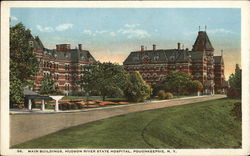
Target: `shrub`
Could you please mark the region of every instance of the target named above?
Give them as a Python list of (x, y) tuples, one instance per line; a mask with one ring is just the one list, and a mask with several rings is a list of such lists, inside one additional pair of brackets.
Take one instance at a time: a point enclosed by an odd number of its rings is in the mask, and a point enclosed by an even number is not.
[(79, 108), (78, 107), (76, 104), (70, 104), (71, 106), (70, 105), (71, 109), (75, 110)]
[(135, 71), (137, 72), (131, 72), (128, 77), (128, 82), (126, 88), (124, 92), (126, 97), (128, 101), (134, 102), (138, 102), (143, 101), (149, 97), (151, 92), (151, 88), (143, 79), (139, 72)]
[(166, 94), (164, 90), (160, 90), (157, 95), (158, 95), (158, 98), (161, 99), (161, 100), (166, 98)]
[(233, 109), (232, 108), (231, 113), (235, 118), (236, 120), (241, 121), (242, 117), (242, 109), (241, 102), (237, 102), (236, 104), (235, 102)]
[(219, 88), (216, 92), (216, 94), (222, 94), (224, 92), (220, 89)]
[(227, 97), (235, 99), (237, 98), (241, 98), (241, 92), (234, 88), (235, 87), (230, 87), (227, 92)]
[(169, 92), (166, 92), (165, 95), (165, 99), (172, 99), (173, 98), (173, 94)]
[(85, 95), (83, 91), (73, 91), (68, 94), (71, 96), (81, 96)]
[(188, 89), (189, 93), (196, 93), (200, 91), (202, 91), (203, 87), (202, 83), (201, 82), (197, 80), (192, 80), (194, 81), (190, 81), (188, 84)]

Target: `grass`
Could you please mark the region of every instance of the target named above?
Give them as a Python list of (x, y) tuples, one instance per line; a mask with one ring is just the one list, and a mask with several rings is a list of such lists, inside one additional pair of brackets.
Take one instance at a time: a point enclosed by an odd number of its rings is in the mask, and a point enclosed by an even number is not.
[(25, 143), (14, 146), (13, 148), (241, 148), (241, 123), (233, 118), (230, 114), (230, 112), (235, 102), (239, 102), (241, 100), (236, 100), (224, 98), (224, 99), (203, 102), (180, 106), (166, 108), (141, 112), (105, 119), (74, 127), (69, 128)]

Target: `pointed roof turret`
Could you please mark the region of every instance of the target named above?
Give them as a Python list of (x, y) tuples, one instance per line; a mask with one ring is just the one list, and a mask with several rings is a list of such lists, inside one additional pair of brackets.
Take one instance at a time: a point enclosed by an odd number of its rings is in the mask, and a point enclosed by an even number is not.
[(193, 46), (193, 51), (214, 51), (214, 49), (210, 41), (206, 32), (207, 31), (200, 31), (199, 30), (198, 35), (195, 42)]
[(39, 47), (39, 48), (43, 49), (44, 47), (44, 46), (39, 37), (37, 36), (35, 36), (35, 41), (36, 39), (37, 44)]

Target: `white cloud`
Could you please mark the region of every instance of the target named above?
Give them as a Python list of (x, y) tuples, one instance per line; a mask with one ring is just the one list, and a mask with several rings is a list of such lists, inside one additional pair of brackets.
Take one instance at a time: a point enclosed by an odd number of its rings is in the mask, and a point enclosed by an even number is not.
[(102, 34), (108, 32), (106, 30), (102, 30), (100, 31), (96, 30), (95, 33)]
[(209, 33), (215, 34), (218, 33), (230, 34), (235, 33), (233, 31), (221, 28), (217, 29), (215, 29), (207, 30), (208, 34)]
[(112, 36), (116, 36), (116, 33), (114, 32), (110, 32), (111, 37)]
[(11, 16), (10, 19), (13, 21), (17, 21), (19, 19), (15, 16)]
[(130, 28), (134, 28), (140, 26), (140, 24), (125, 24), (124, 27)]
[(58, 31), (63, 31), (73, 27), (73, 24), (62, 24), (60, 25), (59, 25), (54, 29)]
[(128, 38), (141, 38), (139, 39), (149, 37), (150, 35), (147, 31), (140, 29), (121, 29), (119, 30), (118, 31), (118, 32), (123, 34), (127, 35)]
[(40, 25), (36, 25), (36, 27), (39, 31), (44, 32), (52, 32), (55, 30), (51, 27), (44, 27)]
[(92, 35), (93, 34), (91, 30), (84, 30), (83, 33), (88, 35)]

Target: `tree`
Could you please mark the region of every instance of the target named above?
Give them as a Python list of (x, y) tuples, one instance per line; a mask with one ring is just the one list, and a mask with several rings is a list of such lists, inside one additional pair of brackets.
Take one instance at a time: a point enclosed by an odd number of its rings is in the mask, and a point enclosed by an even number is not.
[(123, 91), (126, 85), (127, 81), (127, 74), (123, 67), (117, 64), (114, 64), (109, 62), (99, 63), (101, 62), (96, 62), (96, 63), (86, 66), (86, 69), (83, 76), (79, 82), (79, 83), (81, 87), (87, 94), (91, 92), (92, 91), (98, 91), (103, 98), (104, 101), (107, 96), (110, 96), (117, 97), (125, 95)]
[(202, 91), (203, 87), (202, 83), (200, 81), (196, 80), (193, 80), (195, 81), (190, 81), (192, 82), (188, 83), (189, 87), (189, 91), (192, 93), (197, 92), (199, 97), (199, 92)]
[(228, 94), (226, 94), (230, 97), (235, 98), (239, 98), (241, 97), (242, 87), (241, 83), (242, 79), (242, 71), (239, 66), (240, 65), (236, 64), (235, 73), (230, 75), (229, 80), (230, 87), (228, 91)]
[(150, 92), (151, 88), (150, 87), (143, 79), (139, 72), (135, 71), (137, 72), (131, 72), (128, 79), (129, 81), (125, 90), (125, 94), (126, 98), (130, 101), (136, 102), (143, 101), (149, 97), (150, 96)]
[(56, 94), (57, 92), (56, 88), (55, 90), (54, 82), (51, 78), (47, 77), (44, 77), (42, 80), (40, 89), (39, 93), (40, 91), (40, 94), (47, 94), (45, 95), (52, 94)]
[(23, 102), (23, 87), (24, 87), (30, 84), (38, 70), (38, 62), (34, 54), (33, 53), (32, 49), (29, 45), (29, 40), (31, 35), (29, 30), (24, 27), (22, 23), (18, 23), (17, 25), (13, 26), (10, 27), (10, 101), (11, 105), (15, 103), (19, 103)]
[(238, 64), (237, 65), (236, 63), (235, 74), (231, 74), (229, 78), (229, 81), (230, 85), (237, 89), (241, 89), (241, 81), (242, 73), (241, 75), (242, 70), (240, 68)]
[(157, 88), (162, 89), (169, 92), (174, 93), (176, 93), (178, 95), (182, 92), (183, 92), (188, 88), (188, 84), (192, 81), (192, 79), (191, 75), (185, 73), (179, 72), (173, 72), (167, 75), (157, 84)]

